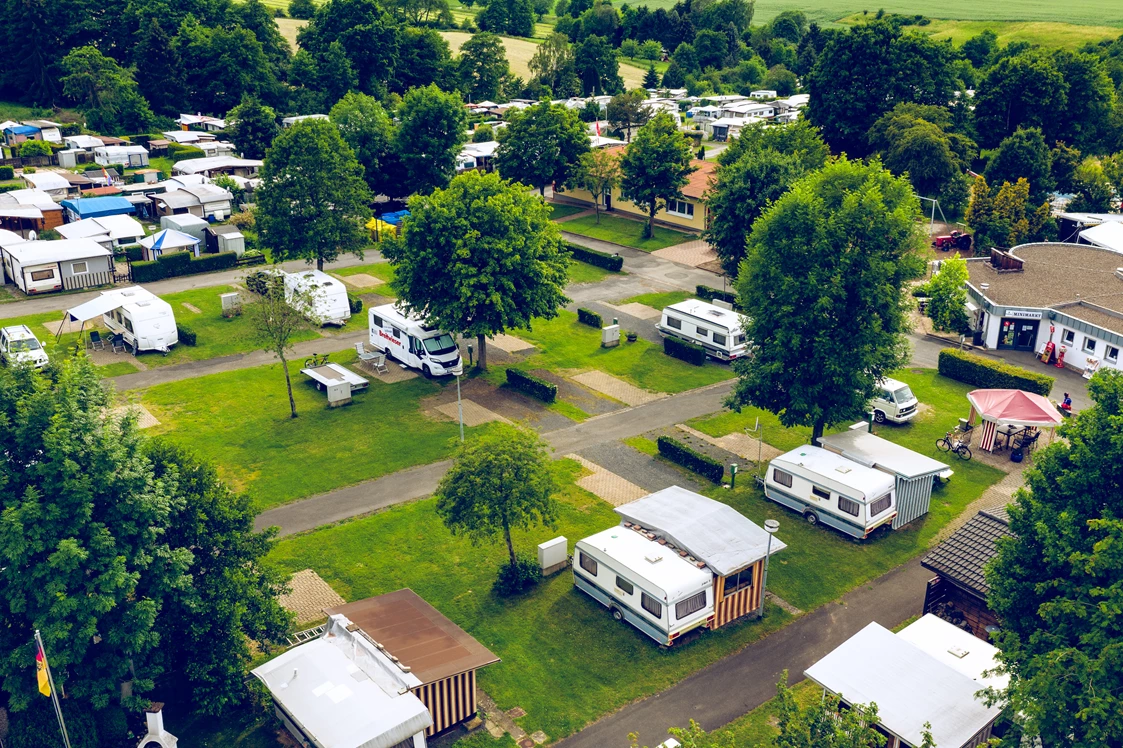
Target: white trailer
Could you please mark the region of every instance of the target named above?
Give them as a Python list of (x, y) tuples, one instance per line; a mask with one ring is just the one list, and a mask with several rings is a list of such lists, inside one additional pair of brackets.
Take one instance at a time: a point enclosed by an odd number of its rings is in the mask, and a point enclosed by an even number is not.
[(710, 357), (725, 361), (731, 361), (747, 355), (748, 347), (740, 313), (695, 298), (665, 307), (656, 328), (662, 336), (675, 338), (702, 346)]
[(405, 315), (392, 304), (370, 308), (368, 316), (369, 328), (369, 341), (372, 347), (385, 352), (388, 357), (412, 368), (420, 369), (425, 376), (440, 376), (459, 373), (463, 365), (459, 350), (453, 336), (447, 332), (426, 326), (418, 315)]
[(795, 449), (772, 460), (765, 475), (764, 488), (766, 497), (801, 514), (811, 524), (822, 523), (854, 538), (864, 539), (881, 526), (890, 524), (897, 515), (895, 480), (893, 476), (818, 447), (807, 445)]
[(713, 574), (702, 562), (691, 563), (676, 552), (638, 532), (621, 526), (615, 526), (577, 542), (573, 567), (575, 586), (611, 611), (616, 621), (626, 621), (662, 645), (670, 646), (682, 635), (694, 629), (709, 625), (714, 615)]
[(178, 342), (178, 333), (173, 310), (170, 304), (140, 286), (104, 291), (99, 297), (66, 311), (67, 319), (83, 323), (99, 316), (113, 334), (120, 334), (127, 345), (133, 348), (134, 355), (142, 351), (155, 350), (167, 354), (172, 346)]
[(343, 282), (319, 270), (307, 270), (284, 275), (286, 300), (322, 325), (344, 325), (351, 316), (350, 305), (346, 289)]

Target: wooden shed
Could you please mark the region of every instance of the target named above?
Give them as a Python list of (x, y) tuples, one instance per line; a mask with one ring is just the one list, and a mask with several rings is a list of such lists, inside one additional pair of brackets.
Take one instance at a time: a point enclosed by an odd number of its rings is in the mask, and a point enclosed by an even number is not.
[[(638, 526), (655, 535), (657, 540), (691, 561), (704, 565), (714, 573), (714, 617), (708, 628), (715, 629), (761, 610), (761, 586), (765, 557), (769, 549), (768, 532), (727, 505), (676, 485), (615, 508), (627, 527)], [(770, 550), (773, 555), (786, 548), (786, 544), (774, 536)]]
[(410, 589), (400, 590), (325, 610), (328, 615), (343, 614), (382, 649), (407, 667), (422, 683), (412, 690), (431, 712), (433, 723), (425, 732), (429, 736), (440, 733), (475, 716), (477, 710), (476, 697), (476, 672), (479, 668), (498, 662), (499, 658)]

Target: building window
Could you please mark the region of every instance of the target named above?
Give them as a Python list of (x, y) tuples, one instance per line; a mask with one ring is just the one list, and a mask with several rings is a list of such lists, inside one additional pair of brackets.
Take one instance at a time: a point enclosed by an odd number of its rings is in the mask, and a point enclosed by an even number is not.
[(859, 504), (856, 502), (842, 496), (839, 496), (838, 506), (840, 511), (851, 516), (858, 516), (859, 512)]
[(668, 213), (686, 217), (693, 218), (694, 214), (694, 205), (688, 202), (680, 200), (673, 199), (668, 201), (666, 209)]
[(1117, 362), (1119, 355), (1119, 348), (1111, 345), (1106, 345), (1105, 350), (1105, 360), (1112, 362)]
[(682, 326), (681, 320), (668, 316), (666, 323), (668, 327), (674, 329), (681, 330)]
[(595, 576), (598, 574), (598, 562), (593, 558), (588, 556), (583, 552), (581, 552), (579, 561), (581, 568)]
[(735, 574), (726, 577), (724, 584), (724, 595), (728, 596), (738, 591), (752, 586), (753, 580), (753, 568), (749, 567)]
[(34, 271), (31, 274), (31, 281), (42, 281), (54, 279), (54, 270), (50, 270)]
[(88, 272), (88, 262), (73, 262), (71, 268), (74, 275), (84, 274)]
[(703, 591), (676, 604), (675, 608), (677, 620), (682, 620), (705, 607), (706, 603), (706, 592)]
[(1097, 340), (1087, 337), (1086, 336), (1083, 342), (1082, 350), (1086, 353), (1094, 354), (1096, 350), (1097, 344)]
[(789, 473), (774, 468), (773, 473), (773, 481), (780, 485), (791, 488), (793, 484), (793, 476)]
[(643, 609), (657, 619), (661, 619), (663, 608), (661, 603), (645, 593), (641, 593), (641, 605)]
[(727, 338), (724, 334), (714, 333), (713, 336), (713, 342), (718, 345), (725, 346), (727, 343)]
[(874, 517), (889, 509), (891, 505), (891, 494), (887, 494), (873, 502), (870, 507), (870, 518)]
[(627, 580), (617, 575), (616, 580), (616, 586), (628, 595), (632, 595), (634, 592), (634, 586)]
[(829, 500), (831, 497), (831, 493), (816, 486), (812, 486), (812, 494), (816, 497), (825, 500)]
[(1075, 336), (1074, 330), (1064, 329), (1062, 333), (1062, 343), (1070, 346), (1074, 344)]

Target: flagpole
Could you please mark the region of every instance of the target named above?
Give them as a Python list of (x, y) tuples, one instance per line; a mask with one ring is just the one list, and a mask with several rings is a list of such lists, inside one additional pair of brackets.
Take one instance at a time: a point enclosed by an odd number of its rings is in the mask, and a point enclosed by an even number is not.
[(60, 729), (64, 742), (65, 748), (71, 748), (71, 747), (56, 689), (54, 684), (50, 666), (40, 634), (39, 630), (35, 629), (35, 639), (40, 652), (42, 652), (53, 704), (59, 724)]

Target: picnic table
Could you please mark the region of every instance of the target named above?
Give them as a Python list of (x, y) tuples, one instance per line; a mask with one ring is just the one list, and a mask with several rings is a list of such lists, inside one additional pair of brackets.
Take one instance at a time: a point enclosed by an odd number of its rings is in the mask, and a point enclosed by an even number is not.
[(366, 389), (370, 381), (335, 363), (327, 363), (316, 367), (301, 368), (301, 372), (313, 380), (319, 390), (323, 390), (332, 385), (344, 382), (350, 383), (351, 390)]

